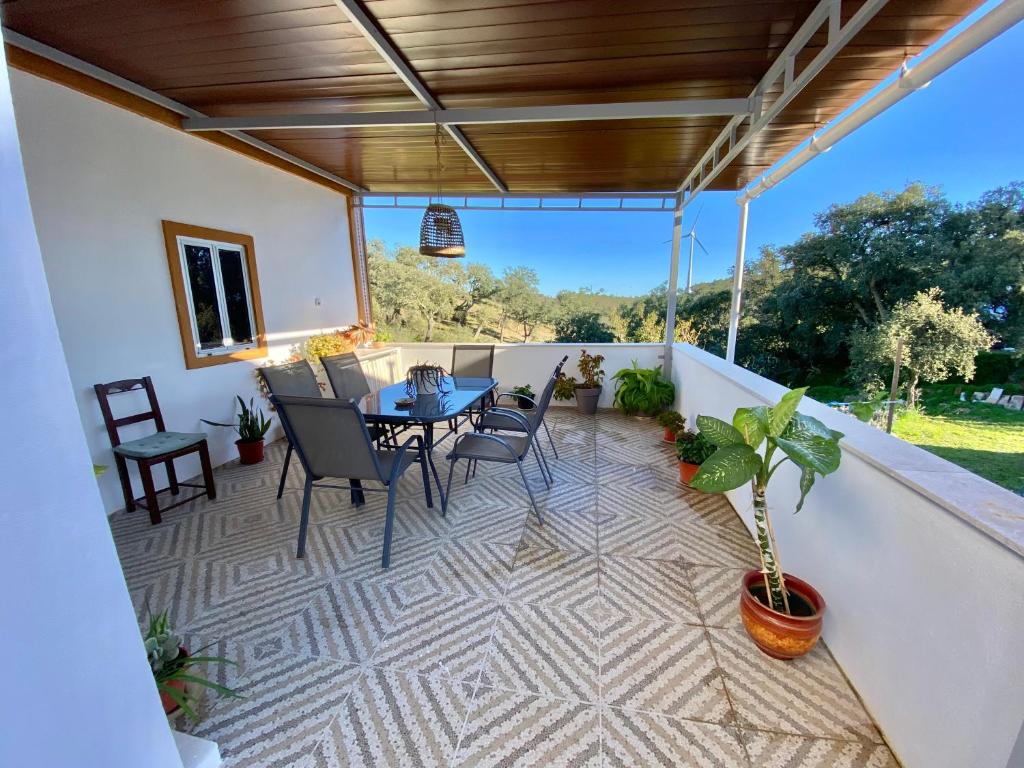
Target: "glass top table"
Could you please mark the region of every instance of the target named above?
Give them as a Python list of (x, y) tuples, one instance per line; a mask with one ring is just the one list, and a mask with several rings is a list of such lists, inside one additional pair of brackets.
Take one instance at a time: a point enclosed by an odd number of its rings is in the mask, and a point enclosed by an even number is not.
[(466, 412), (497, 387), (498, 383), (494, 378), (474, 378), (445, 376), (441, 382), (441, 391), (435, 394), (417, 396), (411, 406), (402, 407), (395, 403), (399, 400), (408, 397), (405, 383), (393, 384), (362, 398), (358, 405), (367, 420), (387, 424), (414, 424), (426, 426), (453, 419)]

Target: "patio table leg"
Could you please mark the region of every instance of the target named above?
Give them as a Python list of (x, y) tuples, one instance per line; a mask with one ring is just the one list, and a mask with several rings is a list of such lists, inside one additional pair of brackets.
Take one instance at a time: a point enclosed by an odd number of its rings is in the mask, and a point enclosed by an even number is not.
[(444, 493), (437, 469), (433, 459), (432, 451), (434, 446), (434, 425), (430, 423), (423, 424), (424, 434), (424, 450), (433, 477), (437, 486), (439, 494), (441, 498), (442, 508), (445, 508), (446, 502), (446, 496)]
[(350, 492), (352, 504), (358, 507), (365, 504), (365, 495), (362, 489), (361, 479), (350, 479), (351, 492)]

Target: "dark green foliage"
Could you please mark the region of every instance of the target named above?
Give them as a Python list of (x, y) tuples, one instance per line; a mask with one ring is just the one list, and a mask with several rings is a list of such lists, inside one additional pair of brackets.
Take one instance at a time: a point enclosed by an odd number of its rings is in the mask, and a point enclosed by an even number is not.
[(677, 437), (676, 444), (676, 453), (679, 460), (687, 463), (700, 465), (716, 452), (716, 446), (710, 442), (704, 434), (700, 432), (694, 433), (688, 432)]
[(667, 410), (658, 415), (658, 423), (663, 427), (672, 429), (675, 433), (681, 431), (685, 425), (685, 419), (678, 411)]
[(555, 324), (555, 341), (562, 343), (610, 343), (616, 341), (613, 331), (601, 319), (599, 313), (592, 311), (576, 310), (561, 317)]
[(671, 405), (675, 398), (675, 385), (663, 377), (660, 368), (643, 369), (639, 367), (636, 361), (633, 361), (632, 368), (619, 370), (611, 377), (617, 382), (614, 401), (614, 405), (627, 415), (640, 413), (654, 415)]

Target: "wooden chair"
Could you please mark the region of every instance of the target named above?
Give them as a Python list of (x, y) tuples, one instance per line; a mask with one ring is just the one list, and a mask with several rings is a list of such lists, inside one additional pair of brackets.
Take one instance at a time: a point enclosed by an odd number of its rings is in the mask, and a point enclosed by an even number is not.
[[(138, 378), (93, 385), (95, 390), (113, 450), (125, 500), (125, 511), (132, 512), (137, 506), (147, 509), (152, 524), (161, 523), (161, 513), (205, 495), (212, 500), (217, 496), (205, 433), (166, 432), (151, 377)], [(115, 418), (110, 407), (109, 396), (143, 389), (148, 397), (149, 411)], [(198, 452), (202, 467), (204, 485), (178, 482), (172, 460)], [(122, 442), (119, 435), (119, 427), (154, 420), (157, 430), (154, 434), (138, 439)], [(204, 490), (161, 509), (156, 496), (167, 489), (176, 497), (181, 486)], [(127, 466), (129, 458), (137, 463), (144, 490), (144, 497), (135, 499)], [(151, 469), (156, 464), (165, 464), (169, 484), (167, 488), (155, 489)]]

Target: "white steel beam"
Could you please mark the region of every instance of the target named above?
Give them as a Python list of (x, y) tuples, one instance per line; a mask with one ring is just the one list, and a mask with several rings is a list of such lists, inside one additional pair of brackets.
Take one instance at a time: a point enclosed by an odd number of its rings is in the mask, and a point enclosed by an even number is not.
[(895, 80), (848, 114), (840, 117), (817, 134), (800, 150), (762, 175), (759, 180), (740, 193), (739, 200), (754, 199), (789, 176), (816, 156), (824, 152), (874, 118), (914, 92), (926, 86), (929, 82), (972, 53), (1024, 19), (1024, 0), (1006, 0), (911, 67), (903, 67)]
[(677, 194), (674, 212), (670, 267), (666, 298), (667, 298), (665, 337), (662, 374), (665, 378), (671, 380), (672, 372), (672, 356), (675, 332), (678, 290), (679, 261), (682, 233), (683, 203), (682, 194)]
[[(359, 0), (335, 0), (337, 5), (383, 59), (388, 63), (398, 76), (428, 110), (437, 111), (443, 108), (416, 73), (380, 28), (375, 20), (368, 14)], [(474, 148), (459, 128), (453, 125), (445, 125), (444, 129), (472, 160), (493, 185), (501, 192), (508, 192), (507, 187)]]
[[(731, 119), (677, 189), (685, 195), (685, 205), (690, 202), (713, 181), (782, 110), (792, 101), (863, 28), (885, 5), (888, 0), (866, 0), (849, 20), (842, 25), (841, 0), (821, 0), (775, 60), (751, 94), (753, 105), (746, 132), (739, 136), (739, 130), (746, 119), (738, 116)], [(794, 74), (794, 64), (797, 56), (822, 26), (827, 24), (827, 43), (818, 53), (798, 74)], [(765, 108), (764, 101), (781, 78), (783, 85), (781, 93)]]
[[(208, 118), (205, 114), (129, 80), (43, 43), (4, 27), (2, 31), (3, 40), (10, 44), (160, 106), (183, 116), (184, 120)], [(289, 163), (359, 193), (368, 192), (365, 188), (237, 130), (221, 129), (224, 133)]]
[[(521, 192), (496, 195), (491, 192), (444, 194), (441, 201), (459, 210), (622, 212), (671, 212), (679, 195), (660, 191), (647, 192), (602, 193), (594, 192), (572, 193), (542, 192)], [(436, 198), (436, 190), (413, 193), (371, 193), (355, 198), (354, 203), (361, 208), (374, 209), (423, 209), (425, 199)]]
[(726, 357), (727, 362), (734, 363), (736, 345), (738, 333), (738, 325), (740, 317), (746, 242), (748, 218), (748, 201), (744, 200), (738, 204), (740, 209), (737, 242), (737, 250), (733, 281), (732, 297), (728, 330)]
[(396, 126), (470, 125), (487, 124), (667, 118), (746, 115), (751, 102), (747, 99), (690, 99), (678, 100), (560, 105), (529, 107), (465, 108), (347, 113), (343, 114), (271, 115), (244, 117), (195, 118), (184, 121), (183, 126), (187, 131), (238, 130), (282, 130), (324, 128), (358, 128)]

